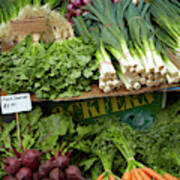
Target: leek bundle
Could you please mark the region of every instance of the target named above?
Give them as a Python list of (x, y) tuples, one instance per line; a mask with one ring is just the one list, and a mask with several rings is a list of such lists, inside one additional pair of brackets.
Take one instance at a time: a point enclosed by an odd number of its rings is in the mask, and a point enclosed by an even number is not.
[[(171, 62), (166, 53), (166, 45), (158, 38), (156, 24), (152, 24), (151, 13), (152, 15), (152, 9), (156, 3), (145, 3), (144, 0), (140, 0), (138, 3), (131, 0), (122, 0), (121, 2), (114, 4), (109, 0), (105, 0), (101, 3), (97, 0), (93, 0), (93, 3), (86, 6), (89, 13), (86, 18), (76, 18), (74, 22), (78, 30), (82, 37), (86, 34), (86, 39), (90, 34), (94, 36), (93, 32), (87, 34), (87, 23), (83, 23), (83, 19), (92, 21), (96, 23), (100, 33), (96, 35), (102, 38), (103, 44), (101, 43), (100, 47), (96, 55), (98, 62), (105, 64), (99, 67), (100, 71), (99, 87), (106, 93), (124, 86), (128, 90), (137, 90), (143, 87), (150, 87), (157, 86), (168, 83), (170, 84), (180, 82), (180, 70)], [(177, 15), (179, 12), (179, 7), (175, 11)], [(172, 4), (170, 7), (172, 9), (176, 6)], [(179, 28), (173, 28), (175, 33)], [(174, 43), (171, 47), (178, 47)], [(175, 0), (172, 3), (179, 5)], [(103, 75), (107, 73), (107, 77)], [(168, 28), (171, 28), (170, 24)]]

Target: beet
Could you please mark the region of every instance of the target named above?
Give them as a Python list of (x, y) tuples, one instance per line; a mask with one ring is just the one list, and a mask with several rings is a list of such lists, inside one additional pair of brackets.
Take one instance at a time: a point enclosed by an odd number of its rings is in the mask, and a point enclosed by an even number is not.
[(21, 167), (21, 163), (20, 160), (19, 160), (15, 157), (8, 157), (5, 161), (4, 166), (4, 170), (7, 174), (11, 175), (16, 173), (20, 168)]
[(50, 180), (64, 180), (64, 175), (62, 171), (58, 168), (53, 169), (50, 173), (49, 178), (50, 176)]
[(55, 159), (56, 167), (57, 167), (63, 170), (64, 169), (66, 169), (69, 165), (69, 158), (65, 156), (59, 156)]
[(39, 173), (38, 172), (34, 172), (33, 175), (33, 180), (40, 180), (39, 175)]
[(19, 180), (31, 180), (32, 174), (32, 173), (31, 169), (24, 167), (20, 169), (16, 175), (16, 179)]
[(47, 177), (50, 171), (54, 168), (54, 163), (50, 160), (45, 161), (42, 165), (40, 165), (39, 169), (38, 173), (39, 171), (39, 177), (42, 178)]
[(12, 176), (7, 176), (3, 179), (6, 180), (16, 180), (16, 178)]
[(21, 155), (22, 164), (26, 167), (31, 168), (33, 170), (37, 169), (39, 165), (41, 160), (40, 153), (38, 151), (31, 149), (27, 150)]
[(84, 180), (86, 179), (81, 176), (81, 172), (78, 167), (74, 166), (69, 166), (65, 171), (66, 179), (69, 180)]

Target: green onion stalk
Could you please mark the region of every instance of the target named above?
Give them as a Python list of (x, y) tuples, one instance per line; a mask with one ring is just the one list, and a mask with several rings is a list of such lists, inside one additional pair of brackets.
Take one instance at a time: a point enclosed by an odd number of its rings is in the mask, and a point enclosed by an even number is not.
[[(155, 31), (151, 23), (150, 18), (150, 5), (145, 3), (143, 7), (142, 4), (141, 4), (136, 7), (135, 5), (131, 3), (128, 8), (127, 11), (126, 16), (125, 16), (128, 23), (129, 33), (130, 33), (130, 37), (132, 40), (132, 45), (135, 49), (135, 52), (131, 51), (135, 58), (136, 56), (136, 51), (139, 58), (139, 62), (144, 66), (145, 70), (145, 72), (141, 73), (141, 81), (140, 81), (142, 85), (146, 85), (150, 87), (154, 86), (158, 86), (167, 82), (170, 83), (174, 83), (178, 82), (179, 76), (178, 70), (176, 66), (170, 61), (165, 53), (161, 52), (164, 51), (164, 45), (163, 47), (155, 37), (154, 39), (155, 33)], [(156, 48), (161, 45), (161, 49)]]
[(109, 47), (110, 51), (113, 55), (118, 63), (123, 73), (130, 74), (131, 78), (131, 80), (135, 79), (135, 75), (134, 68), (137, 66), (136, 61), (134, 61), (127, 43), (128, 41), (126, 38), (126, 32), (124, 32), (124, 28), (118, 26), (122, 23), (121, 22), (117, 22), (117, 19), (112, 15), (114, 14), (113, 9), (115, 9), (116, 8), (112, 6), (117, 6), (117, 12), (120, 20), (122, 15), (121, 14), (121, 5), (120, 3), (114, 4), (110, 1), (109, 0), (105, 0), (103, 4), (101, 5), (95, 0), (93, 4), (88, 4), (87, 6), (87, 10), (95, 16), (104, 26), (102, 29), (102, 38), (105, 44), (106, 43)]
[[(80, 16), (76, 18), (73, 18), (76, 28), (78, 32), (81, 36), (84, 42), (95, 41), (95, 42), (97, 45), (97, 50), (95, 55), (96, 57), (96, 59), (99, 64), (99, 70), (100, 74), (99, 83), (99, 88), (105, 92), (106, 93), (110, 92), (111, 91), (116, 88), (116, 89), (121, 87), (121, 81), (117, 78), (116, 73), (116, 71), (112, 63), (111, 57), (110, 56), (105, 47), (105, 45), (103, 40), (104, 39), (100, 37), (99, 31), (95, 32), (97, 34), (90, 34), (93, 33), (89, 31), (81, 16)], [(96, 38), (97, 37), (99, 38)]]
[(132, 40), (132, 46), (134, 46), (138, 51), (141, 57), (141, 60), (139, 60), (140, 64), (141, 62), (143, 66), (144, 65), (146, 72), (145, 70), (147, 77), (150, 73), (154, 73), (155, 69), (154, 59), (153, 58), (152, 53), (150, 49), (149, 42), (149, 36), (151, 36), (151, 34), (146, 27), (143, 16), (136, 6), (132, 3), (128, 6), (128, 7), (125, 17), (128, 23), (128, 25), (130, 37)]
[(171, 49), (174, 53), (179, 54), (180, 52), (180, 21), (179, 23), (180, 15), (180, 9), (178, 5), (179, 4), (178, 1), (174, 0), (174, 3), (170, 1), (166, 0), (156, 0), (155, 2), (154, 0), (152, 4), (150, 0), (151, 6), (151, 14), (153, 15), (154, 19), (160, 30), (157, 30), (157, 35), (159, 39)]
[(97, 50), (96, 54), (96, 58), (99, 63), (99, 69), (100, 75), (99, 84), (99, 88), (105, 92), (106, 93), (110, 92), (114, 89), (119, 87), (121, 84), (121, 82), (117, 79), (116, 72), (116, 71), (111, 61), (111, 59), (104, 46), (103, 42), (101, 40), (100, 44), (100, 48)]
[[(135, 65), (127, 45), (126, 39), (122, 30), (121, 31), (118, 25), (117, 26), (118, 23), (113, 15), (114, 14), (113, 9), (114, 9), (113, 6), (116, 6), (116, 4), (114, 4), (110, 1), (108, 0), (104, 0), (104, 3), (100, 5), (99, 6), (99, 2), (96, 1), (98, 0), (94, 0), (93, 6), (92, 4), (88, 4), (87, 6), (87, 10), (97, 17), (97, 19), (101, 22), (104, 27), (102, 34), (103, 41), (110, 46), (120, 51), (123, 56), (124, 57), (120, 59), (121, 63), (127, 65), (128, 67), (132, 67)], [(119, 3), (117, 3), (117, 7), (118, 5), (119, 7)], [(104, 8), (104, 13), (103, 11)]]

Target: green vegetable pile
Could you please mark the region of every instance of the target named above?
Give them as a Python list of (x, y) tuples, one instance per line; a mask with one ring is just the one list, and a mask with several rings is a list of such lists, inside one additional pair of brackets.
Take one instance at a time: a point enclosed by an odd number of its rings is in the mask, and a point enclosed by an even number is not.
[(178, 101), (173, 104), (168, 106), (165, 110), (161, 111), (157, 116), (157, 118), (156, 122), (149, 130), (145, 131), (137, 131), (136, 134), (136, 150), (139, 154), (138, 159), (142, 161), (147, 163), (150, 166), (155, 168), (162, 169), (178, 177), (180, 177), (180, 126), (180, 101)]
[[(147, 130), (137, 130), (133, 129), (128, 125), (124, 123), (116, 116), (102, 117), (97, 119), (96, 123), (86, 125), (81, 122), (73, 120), (72, 117), (67, 114), (63, 115), (59, 113), (55, 114), (45, 115), (40, 107), (36, 107), (32, 112), (19, 114), (19, 131), (17, 120), (9, 124), (4, 124), (0, 126), (0, 155), (2, 159), (14, 155), (13, 146), (18, 152), (22, 152), (22, 148), (26, 149), (33, 148), (45, 152), (44, 160), (51, 158), (51, 154), (58, 152), (65, 146), (64, 152), (72, 153), (71, 160), (73, 164), (77, 164), (83, 171), (83, 175), (86, 177), (91, 177), (92, 180), (96, 180), (99, 175), (104, 174), (105, 177), (109, 177), (112, 175), (117, 179), (123, 175), (127, 167), (127, 160), (125, 158), (127, 154), (123, 154), (123, 152), (131, 152), (135, 159), (146, 166), (155, 170), (160, 173), (165, 172), (169, 173), (179, 178), (180, 176), (180, 138), (179, 134), (180, 130), (180, 116), (179, 114), (180, 100), (172, 105), (168, 106), (165, 111), (163, 110), (158, 114), (156, 122)], [(0, 178), (4, 176), (3, 166), (1, 163), (0, 170)], [(127, 143), (129, 148), (124, 151), (125, 145), (124, 143)]]
[[(18, 121), (15, 120), (8, 124), (0, 124), (0, 156), (2, 160), (8, 157), (16, 156), (16, 152), (21, 153), (25, 150), (32, 148), (41, 151), (46, 152), (45, 159), (50, 158), (50, 151), (52, 154), (55, 147), (58, 152), (66, 144), (66, 140), (63, 140), (63, 136), (67, 135), (66, 138), (74, 133), (74, 125), (71, 116), (59, 114), (60, 113), (45, 116), (42, 111), (41, 107), (35, 107), (34, 110), (28, 113), (23, 113), (19, 115)], [(0, 179), (5, 175), (2, 162), (0, 162)], [(60, 146), (59, 139), (61, 137), (61, 144)]]
[(55, 42), (50, 45), (46, 45), (42, 43), (33, 43), (31, 39), (28, 36), (25, 40), (20, 43), (13, 49), (0, 55), (0, 89), (10, 94), (20, 92), (30, 92), (35, 94), (37, 98), (52, 99), (50, 100), (60, 97), (69, 97), (76, 96), (80, 95), (82, 91), (90, 91), (90, 85), (92, 81), (98, 79), (98, 75), (97, 70), (98, 66), (97, 62), (93, 57), (95, 50), (95, 45), (92, 43), (86, 44), (82, 42), (80, 38), (74, 38), (70, 40), (63, 40), (63, 42)]

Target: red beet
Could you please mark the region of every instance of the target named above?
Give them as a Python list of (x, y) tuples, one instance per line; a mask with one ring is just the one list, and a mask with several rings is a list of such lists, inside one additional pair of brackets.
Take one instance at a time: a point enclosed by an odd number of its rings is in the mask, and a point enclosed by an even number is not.
[(56, 167), (61, 168), (59, 169), (64, 169), (68, 167), (69, 165), (69, 158), (65, 156), (58, 156), (55, 161)]
[(78, 167), (74, 166), (69, 166), (65, 171), (66, 179), (69, 180), (84, 180), (86, 179), (81, 176), (81, 172)]
[(33, 174), (33, 180), (40, 180), (39, 175), (39, 174), (40, 173), (36, 172), (34, 173)]
[(6, 180), (16, 180), (16, 178), (12, 176), (7, 176), (3, 179)]
[(54, 168), (54, 163), (50, 160), (45, 161), (42, 165), (40, 165), (38, 173), (39, 173), (39, 177), (42, 178), (47, 177), (50, 171)]
[(25, 167), (31, 168), (33, 170), (37, 169), (39, 165), (41, 160), (40, 155), (41, 154), (37, 151), (32, 149), (28, 149), (30, 150), (27, 150), (21, 155), (22, 163)]
[(32, 174), (32, 173), (31, 169), (24, 167), (20, 169), (16, 175), (16, 179), (19, 180), (31, 180)]
[(50, 176), (50, 180), (64, 180), (64, 175), (62, 171), (58, 168), (53, 169), (50, 173), (49, 178)]
[(17, 172), (20, 168), (21, 167), (21, 163), (20, 160), (19, 160), (15, 157), (9, 157), (5, 160), (4, 167), (4, 171), (8, 174), (13, 174)]

